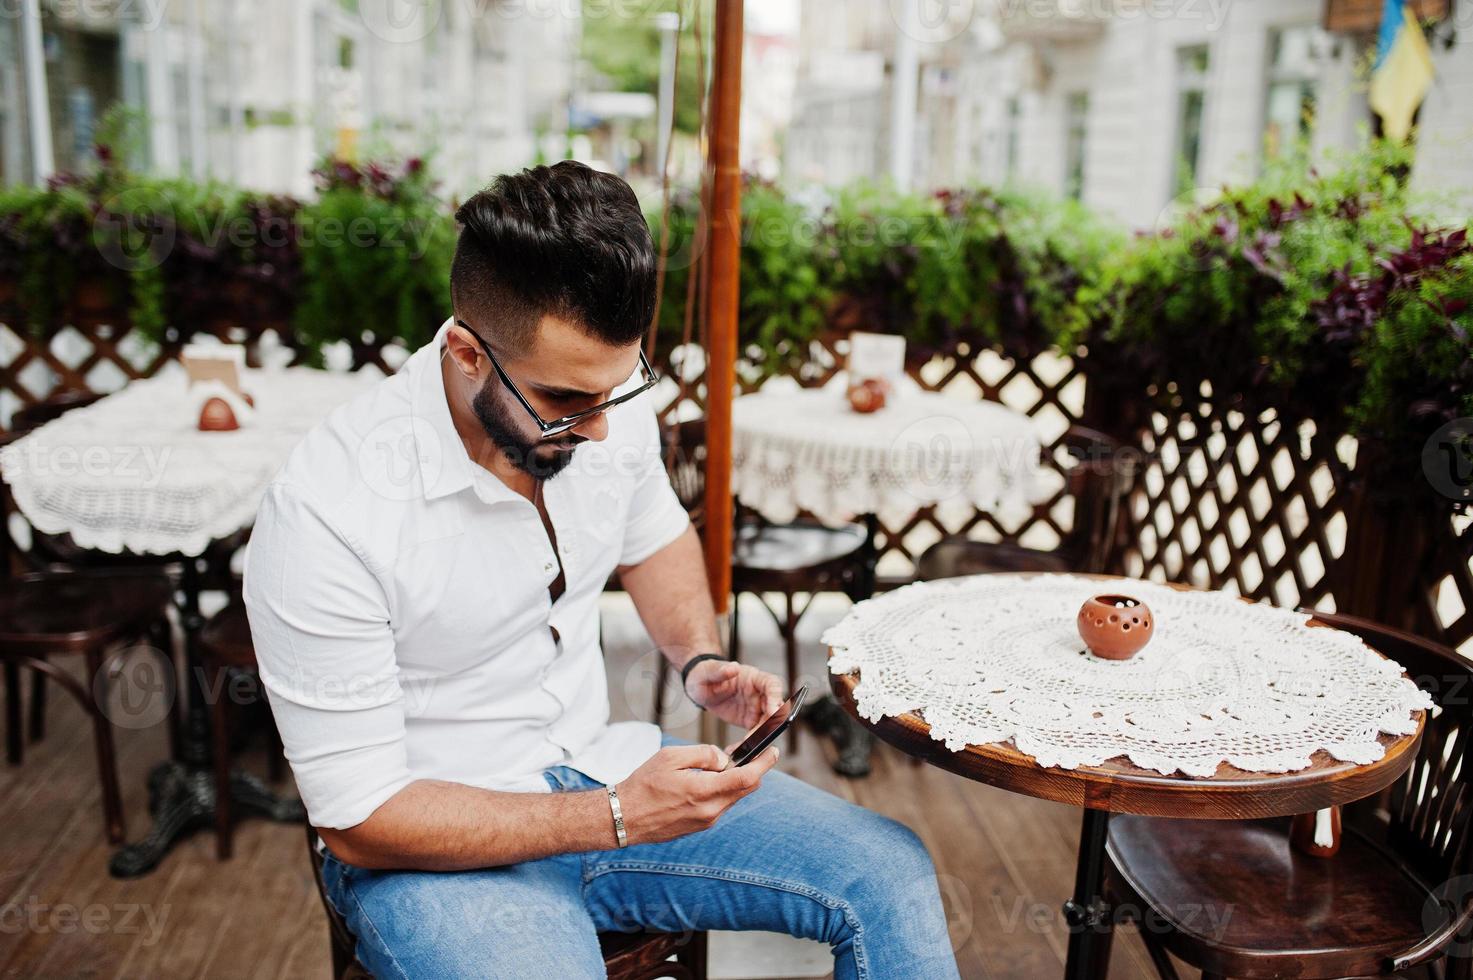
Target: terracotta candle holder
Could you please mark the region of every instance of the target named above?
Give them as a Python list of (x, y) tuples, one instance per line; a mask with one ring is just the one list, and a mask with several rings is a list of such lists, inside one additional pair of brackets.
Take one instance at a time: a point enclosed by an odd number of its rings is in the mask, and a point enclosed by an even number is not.
[(203, 404), (197, 428), (202, 431), (233, 431), (239, 428), (239, 423), (231, 406), (224, 399), (217, 397), (211, 397)]
[(1077, 628), (1087, 648), (1097, 657), (1112, 660), (1125, 660), (1131, 658), (1149, 642), (1154, 632), (1154, 616), (1148, 607), (1138, 599), (1122, 595), (1107, 594), (1093, 597), (1085, 602), (1078, 613)]
[(846, 392), (851, 408), (858, 413), (867, 414), (880, 410), (885, 406), (889, 390), (889, 384), (880, 378), (868, 378), (851, 385)]

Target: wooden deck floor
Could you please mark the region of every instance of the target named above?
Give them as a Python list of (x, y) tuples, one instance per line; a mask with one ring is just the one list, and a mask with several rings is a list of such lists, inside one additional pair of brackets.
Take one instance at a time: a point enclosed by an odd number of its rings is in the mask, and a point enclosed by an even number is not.
[[(46, 739), (30, 747), (22, 767), (0, 766), (0, 977), (323, 978), (329, 976), (327, 930), (305, 859), (300, 828), (248, 821), (238, 828), (235, 859), (217, 864), (211, 836), (203, 832), (176, 849), (152, 875), (136, 881), (114, 881), (108, 874), (90, 740), (80, 712), (57, 690)], [(963, 978), (1047, 978), (1061, 975), (1066, 936), (1058, 907), (1071, 888), (1079, 815), (1069, 807), (1023, 798), (910, 762), (882, 746), (869, 779), (851, 781), (835, 776), (828, 767), (830, 749), (809, 735), (780, 765), (823, 788), (906, 822), (926, 841), (938, 865)], [(647, 714), (651, 689), (637, 620), (615, 604), (605, 622), (614, 715), (625, 718)], [(131, 840), (147, 830), (145, 774), (167, 752), (163, 731), (118, 729), (121, 775)], [(1130, 980), (1154, 975), (1137, 937), (1122, 934), (1115, 943), (1111, 976)], [(743, 616), (746, 659), (777, 670), (781, 659), (758, 614)], [(821, 684), (822, 651), (810, 641), (804, 657), (815, 684)], [(250, 753), (243, 764), (264, 773), (260, 753)], [(805, 631), (814, 640), (824, 621), (821, 614)]]

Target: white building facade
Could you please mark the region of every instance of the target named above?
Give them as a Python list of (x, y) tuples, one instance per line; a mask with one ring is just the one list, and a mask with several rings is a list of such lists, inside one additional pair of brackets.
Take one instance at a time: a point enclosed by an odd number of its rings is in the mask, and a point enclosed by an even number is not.
[[(1258, 175), (1269, 158), (1308, 146), (1312, 153), (1359, 144), (1375, 126), (1366, 93), (1375, 36), (1370, 31), (1328, 32), (1326, 0), (977, 0), (976, 5), (929, 5), (964, 12), (962, 20), (923, 22), (915, 147), (915, 186), (978, 183), (1034, 185), (1076, 197), (1131, 227), (1150, 227), (1179, 202)], [(879, 61), (869, 90), (838, 92), (801, 71), (786, 172), (790, 179), (832, 182), (884, 175), (897, 17), (892, 13), (906, 2), (807, 0), (800, 39), (801, 65), (868, 58)], [(1441, 199), (1452, 216), (1473, 211), (1473, 4), (1463, 0), (1434, 29), (1431, 39), (1437, 79), (1421, 110), (1412, 186)], [(865, 146), (836, 146), (838, 130), (870, 126), (847, 137)], [(835, 53), (835, 44), (855, 44), (853, 52)], [(839, 19), (862, 26), (843, 31)]]
[[(259, 190), (303, 194), (311, 190), (310, 169), (324, 154), (338, 151), (405, 156), (434, 152), (436, 173), (452, 192), (472, 190), (492, 174), (533, 161), (542, 142), (563, 138), (580, 25), (578, 4), (505, 0), (440, 0), (430, 3), (371, 0), (39, 0), (53, 133), (58, 134), (57, 169), (79, 165), (97, 120), (112, 103), (136, 109), (145, 135), (134, 162), (150, 172), (222, 179)], [(36, 178), (21, 148), (30, 128), (15, 93), (21, 82), (19, 69), (0, 71), (0, 157), (8, 183)]]

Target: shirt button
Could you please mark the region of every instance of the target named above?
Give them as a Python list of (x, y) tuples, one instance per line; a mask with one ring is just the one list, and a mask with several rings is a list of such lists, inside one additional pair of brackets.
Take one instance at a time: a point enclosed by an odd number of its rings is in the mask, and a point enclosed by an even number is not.
[(543, 567), (544, 573), (552, 573), (554, 570), (554, 564), (551, 562), (546, 562)]

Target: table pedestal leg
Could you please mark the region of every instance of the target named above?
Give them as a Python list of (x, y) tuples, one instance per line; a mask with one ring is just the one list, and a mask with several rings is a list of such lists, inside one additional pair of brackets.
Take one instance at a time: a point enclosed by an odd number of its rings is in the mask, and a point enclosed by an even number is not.
[[(813, 704), (805, 714), (835, 743), (839, 754), (833, 765), (834, 772), (852, 778), (866, 777), (870, 772), (875, 735), (839, 707), (831, 695), (826, 695)], [(877, 515), (871, 513), (864, 516), (866, 540), (859, 557), (858, 574), (847, 590), (852, 601), (857, 603), (873, 596), (876, 590), (876, 569), (879, 553), (877, 542), (880, 526)]]
[(866, 538), (861, 560), (861, 580), (855, 584), (855, 591), (852, 597), (855, 601), (870, 598), (877, 589), (877, 568), (879, 553), (877, 540), (881, 525), (876, 514), (865, 514), (863, 519), (866, 532)]
[(832, 695), (826, 694), (807, 704), (802, 711), (801, 720), (810, 726), (822, 738), (830, 739), (835, 745), (839, 753), (832, 765), (834, 771), (847, 777), (856, 778), (867, 776), (871, 770), (871, 758), (875, 737), (869, 730), (857, 722), (843, 709)]
[[(198, 668), (198, 637), (204, 623), (199, 606), (201, 586), (198, 559), (183, 559), (181, 618), (184, 632), (185, 676), (189, 699), (178, 736), (178, 757), (154, 767), (148, 779), (149, 809), (155, 823), (144, 839), (117, 850), (108, 866), (113, 877), (128, 878), (145, 874), (156, 866), (180, 838), (198, 827), (214, 827), (216, 798), (214, 774), (210, 764), (209, 715), (203, 671)], [(252, 813), (277, 821), (302, 823), (307, 816), (300, 800), (277, 798), (261, 780), (237, 770), (231, 773), (230, 794), (236, 813)]]
[(1062, 907), (1070, 932), (1064, 977), (1068, 980), (1101, 980), (1108, 972), (1112, 932), (1111, 912), (1102, 895), (1109, 812), (1087, 808), (1083, 812), (1074, 894)]
[[(155, 767), (149, 775), (150, 811), (155, 821), (147, 837), (118, 849), (109, 863), (110, 874), (119, 878), (131, 878), (145, 874), (158, 865), (175, 843), (193, 829), (214, 826), (216, 792), (213, 772), (207, 767), (198, 767), (171, 760)], [(231, 773), (231, 796), (235, 814), (252, 813), (275, 821), (301, 823), (305, 820), (305, 810), (299, 800), (278, 798), (260, 779), (238, 770)]]

